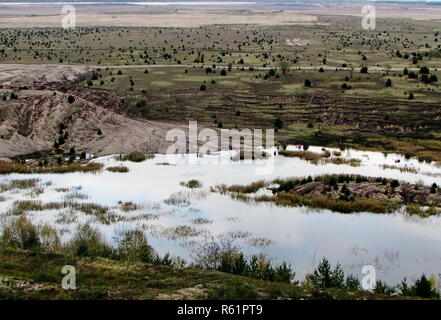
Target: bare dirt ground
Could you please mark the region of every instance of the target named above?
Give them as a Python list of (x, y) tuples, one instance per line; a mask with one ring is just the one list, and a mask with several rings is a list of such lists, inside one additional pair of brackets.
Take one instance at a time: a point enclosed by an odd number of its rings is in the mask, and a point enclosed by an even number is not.
[[(9, 157), (41, 151), (50, 149), (59, 135), (58, 130), (60, 123), (65, 123), (69, 136), (62, 148), (68, 150), (72, 147), (98, 155), (103, 155), (136, 151), (165, 152), (170, 143), (166, 141), (166, 135), (169, 129), (180, 128), (187, 130), (185, 125), (153, 121), (132, 119), (114, 111), (112, 107), (118, 104), (119, 98), (112, 93), (84, 89), (76, 83), (89, 69), (88, 67), (74, 66), (39, 65), (0, 65), (0, 96), (9, 95), (13, 91), (19, 98), (0, 102), (0, 157)], [(75, 102), (71, 104), (66, 101), (69, 94), (75, 96)], [(102, 135), (97, 134), (98, 129), (102, 130)]]
[[(75, 5), (77, 16), (77, 26), (82, 27), (100, 26), (149, 27), (197, 27), (205, 25), (222, 24), (290, 25), (297, 24), (314, 24), (319, 23), (319, 15), (340, 15), (363, 16), (362, 7), (367, 3), (321, 3), (278, 3), (277, 5), (269, 3), (258, 3), (250, 5), (222, 6), (163, 6), (119, 5)], [(63, 16), (60, 4), (43, 5), (32, 5), (0, 6), (0, 27), (9, 28), (17, 27), (21, 28), (40, 27), (60, 27)], [(368, 3), (375, 7), (378, 18), (401, 18), (419, 20), (441, 20), (441, 6), (420, 4), (388, 3)]]
[[(242, 11), (224, 12), (204, 10), (180, 10), (176, 12), (169, 12), (159, 13), (142, 11), (138, 13), (131, 13), (123, 12), (117, 13), (95, 12), (78, 12), (76, 23), (78, 27), (109, 26), (132, 27), (197, 27), (205, 25), (232, 24), (280, 25), (306, 24), (319, 23), (316, 16), (293, 11), (275, 12), (266, 11), (240, 12)], [(65, 16), (57, 12), (57, 14), (24, 16), (19, 17), (15, 16), (4, 17), (0, 19), (0, 27), (4, 27), (13, 28), (18, 27), (22, 28), (33, 27), (60, 27), (62, 19)]]

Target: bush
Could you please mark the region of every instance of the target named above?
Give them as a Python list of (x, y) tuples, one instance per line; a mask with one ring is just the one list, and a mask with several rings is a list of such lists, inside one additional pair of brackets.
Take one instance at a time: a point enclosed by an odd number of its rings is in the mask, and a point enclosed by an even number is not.
[(393, 180), (391, 183), (391, 187), (394, 188), (399, 187), (400, 184), (398, 180)]
[(129, 172), (129, 168), (125, 166), (113, 166), (115, 167), (110, 167), (106, 168), (107, 171), (117, 173), (124, 173)]
[(121, 159), (123, 161), (128, 161), (126, 160), (133, 162), (141, 162), (146, 160), (146, 155), (142, 152), (134, 151), (136, 152), (132, 152), (127, 155), (122, 156)]
[(360, 69), (360, 73), (365, 74), (369, 73), (368, 72), (368, 68), (367, 67), (363, 67)]
[(44, 225), (40, 230), (39, 235), (41, 246), (45, 252), (58, 252), (61, 247), (60, 239), (56, 230), (48, 225)]
[(71, 250), (74, 255), (86, 257), (88, 256), (93, 257), (107, 257), (111, 256), (112, 250), (104, 241), (101, 235), (97, 230), (92, 228), (87, 224), (78, 227), (76, 233), (68, 246)]
[(150, 263), (154, 260), (155, 254), (154, 250), (148, 243), (147, 239), (142, 231), (138, 230), (131, 230), (123, 233), (121, 238), (117, 240), (117, 247), (116, 252), (118, 258), (131, 262), (140, 261), (138, 262)]
[(8, 225), (3, 228), (2, 234), (0, 239), (0, 243), (2, 247), (17, 248), (27, 250), (31, 249), (32, 250), (40, 248), (41, 244), (38, 234), (37, 228), (24, 216), (20, 216), (19, 218), (13, 221)]
[(69, 95), (67, 100), (69, 104), (72, 104), (75, 100), (75, 98), (71, 95)]
[(281, 129), (283, 126), (283, 121), (279, 118), (276, 119), (274, 124), (277, 129)]
[(305, 87), (310, 87), (312, 83), (311, 82), (310, 80), (306, 79), (304, 83)]
[(430, 73), (430, 71), (428, 67), (424, 66), (420, 68), (420, 73), (422, 74), (426, 74), (426, 75)]
[(205, 84), (201, 84), (200, 87), (200, 91), (205, 91), (207, 88)]
[(186, 182), (181, 182), (181, 185), (189, 188), (200, 188), (202, 187), (202, 183), (199, 181), (195, 179), (192, 179), (185, 183)]
[(220, 73), (221, 76), (226, 76), (227, 75), (227, 71), (224, 69), (222, 69)]

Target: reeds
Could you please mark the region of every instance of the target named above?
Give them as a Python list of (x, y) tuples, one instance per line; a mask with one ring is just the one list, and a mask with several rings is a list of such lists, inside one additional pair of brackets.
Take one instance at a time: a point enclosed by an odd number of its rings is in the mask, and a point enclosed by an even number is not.
[(102, 170), (103, 165), (99, 163), (94, 162), (90, 162), (86, 164), (75, 163), (63, 165), (53, 165), (45, 167), (43, 166), (33, 166), (15, 162), (11, 161), (0, 161), (0, 174), (20, 173), (25, 174), (39, 174), (48, 173), (61, 174), (75, 172), (94, 172)]

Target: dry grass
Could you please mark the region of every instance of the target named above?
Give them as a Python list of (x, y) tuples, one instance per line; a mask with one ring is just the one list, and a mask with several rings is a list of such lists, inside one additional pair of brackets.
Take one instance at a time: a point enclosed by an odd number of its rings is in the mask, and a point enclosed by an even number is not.
[(287, 157), (294, 157), (298, 158), (315, 163), (318, 163), (319, 160), (327, 156), (325, 155), (327, 154), (321, 154), (315, 153), (308, 151), (288, 151), (284, 150), (279, 152), (279, 156), (280, 155)]
[(112, 166), (114, 167), (110, 167), (106, 168), (107, 171), (117, 173), (125, 173), (129, 172), (129, 168), (125, 166)]
[(56, 165), (45, 167), (32, 166), (15, 162), (9, 161), (0, 161), (0, 174), (20, 173), (27, 174), (53, 173), (58, 174), (76, 172), (95, 172), (101, 170), (103, 166), (102, 164), (93, 162), (84, 165), (75, 163), (73, 164), (64, 165), (56, 166)]
[(384, 213), (389, 213), (398, 208), (398, 204), (374, 199), (357, 198), (352, 201), (345, 201), (331, 198), (327, 196), (302, 196), (294, 193), (280, 192), (273, 196), (265, 196), (256, 198), (256, 201), (269, 201), (281, 206), (289, 206), (293, 207), (300, 206), (304, 206), (316, 209), (328, 209), (336, 212), (345, 213), (363, 212)]
[(0, 185), (0, 192), (3, 192), (16, 189), (28, 189), (37, 187), (39, 180), (40, 179), (19, 179), (17, 180), (13, 180), (8, 183), (9, 184), (4, 184)]
[(354, 167), (360, 166), (361, 162), (361, 160), (352, 158), (351, 159), (339, 158), (335, 157), (333, 158), (325, 159), (321, 159), (322, 162), (327, 163), (332, 163), (338, 165), (348, 165)]
[(224, 186), (220, 186), (223, 192), (227, 191), (231, 192), (240, 193), (253, 193), (257, 192), (261, 188), (265, 187), (266, 183), (264, 180), (260, 180), (245, 186), (241, 185)]

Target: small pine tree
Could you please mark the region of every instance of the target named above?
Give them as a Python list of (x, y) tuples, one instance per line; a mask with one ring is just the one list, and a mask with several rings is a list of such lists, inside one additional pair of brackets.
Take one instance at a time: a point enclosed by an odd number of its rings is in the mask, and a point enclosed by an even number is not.
[(71, 95), (69, 95), (67, 100), (69, 104), (72, 104), (75, 100), (75, 98)]
[(431, 282), (427, 279), (425, 275), (423, 274), (420, 279), (418, 279), (412, 287), (412, 291), (413, 295), (426, 298), (434, 297), (438, 297), (439, 296), (435, 289), (432, 288), (432, 286)]
[(279, 118), (276, 119), (274, 124), (277, 129), (281, 129), (283, 126), (283, 121)]

